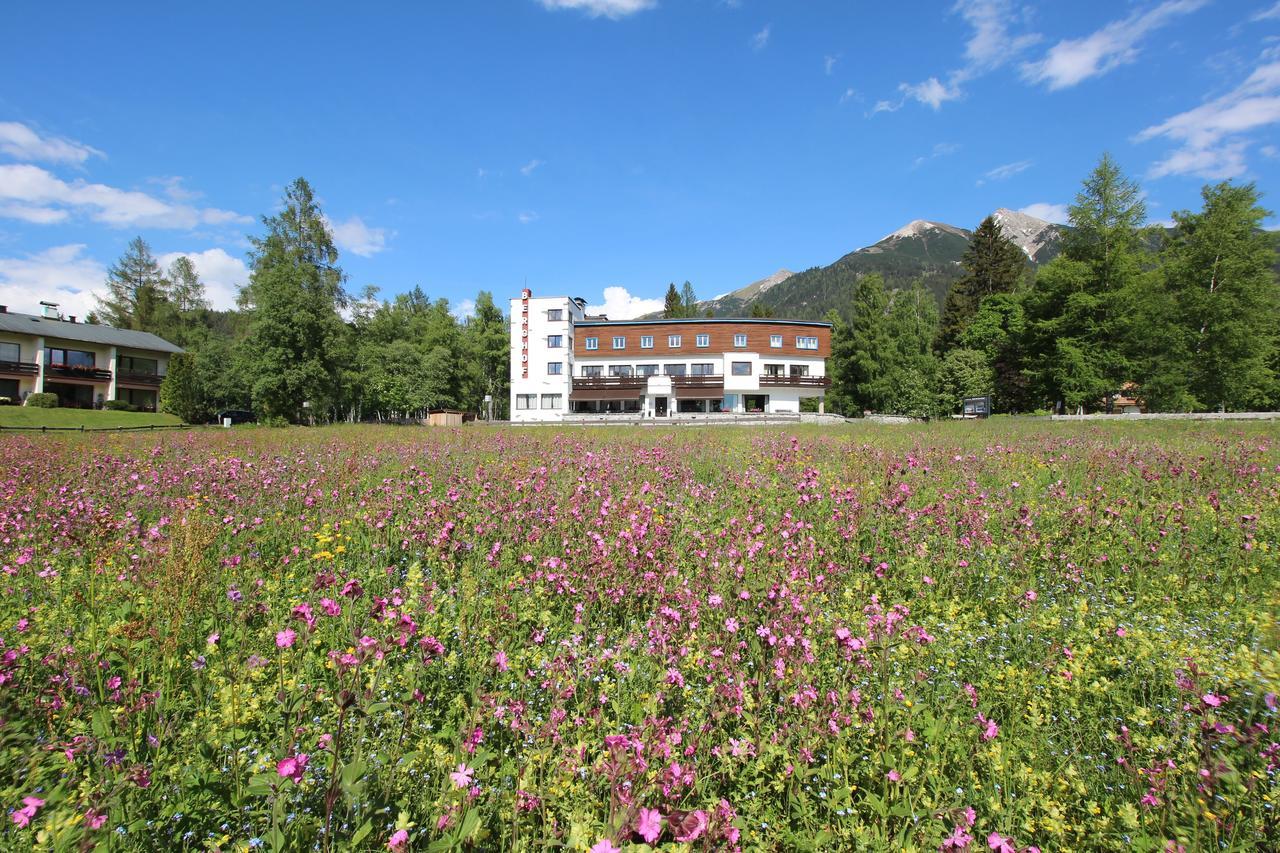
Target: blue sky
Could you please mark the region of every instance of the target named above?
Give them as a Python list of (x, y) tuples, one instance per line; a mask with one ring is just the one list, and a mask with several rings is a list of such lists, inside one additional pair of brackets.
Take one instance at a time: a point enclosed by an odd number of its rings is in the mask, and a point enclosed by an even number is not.
[(1277, 0), (1172, 0), (1125, 3), (992, 0), (905, 4), (827, 0), (439, 0), (427, 3), (55, 3), (10, 0), (0, 60), (0, 301), (19, 311), (53, 296), (71, 313), (86, 312), (110, 262), (140, 233), (164, 259), (192, 255), (218, 307), (228, 307), (245, 276), (246, 241), (297, 175), (311, 180), (333, 225), (353, 292), (373, 283), (387, 296), (417, 286), (460, 307), (485, 288), (503, 303), (527, 282), (536, 293), (582, 295), (619, 317), (648, 309), (670, 281), (690, 280), (704, 299), (777, 271), (825, 264), (919, 217), (970, 227), (999, 206), (1057, 219), (1100, 154), (1107, 149), (1145, 187), (1152, 221), (1198, 205), (1200, 186), (1213, 179), (1253, 180), (1280, 207), (1280, 4)]

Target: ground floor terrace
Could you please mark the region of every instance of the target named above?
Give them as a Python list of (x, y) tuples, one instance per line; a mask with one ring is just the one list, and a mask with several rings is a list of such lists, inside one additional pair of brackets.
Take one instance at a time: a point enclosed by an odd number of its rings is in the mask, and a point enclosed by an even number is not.
[(722, 377), (709, 376), (661, 377), (614, 377), (575, 378), (569, 398), (568, 415), (627, 414), (651, 418), (661, 418), (685, 414), (798, 414), (802, 409), (802, 399), (817, 399), (817, 411), (824, 411), (824, 396), (829, 380), (821, 377), (779, 377), (781, 381), (771, 386), (752, 388), (726, 388)]

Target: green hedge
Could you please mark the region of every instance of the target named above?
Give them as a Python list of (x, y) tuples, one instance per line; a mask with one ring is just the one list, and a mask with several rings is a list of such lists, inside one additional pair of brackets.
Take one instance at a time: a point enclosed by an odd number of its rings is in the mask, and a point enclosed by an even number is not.
[(116, 411), (134, 412), (138, 411), (137, 406), (125, 400), (117, 399), (104, 401), (103, 407), (105, 410)]
[(60, 404), (58, 396), (54, 393), (46, 392), (41, 393), (33, 393), (28, 396), (26, 400), (26, 405), (38, 408), (58, 408)]

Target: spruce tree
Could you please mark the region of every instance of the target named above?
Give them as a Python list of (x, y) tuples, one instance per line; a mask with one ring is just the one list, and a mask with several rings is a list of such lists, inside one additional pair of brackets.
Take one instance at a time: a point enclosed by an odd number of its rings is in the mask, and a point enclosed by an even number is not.
[[(309, 184), (300, 177), (285, 190), (283, 210), (275, 216), (263, 217), (266, 235), (253, 239), (251, 279), (241, 298), (248, 306), (250, 331), (243, 350), (252, 380), (252, 395), (255, 406), (266, 419), (296, 422), (326, 417), (340, 398), (339, 371), (346, 345), (346, 327), (337, 311), (346, 304), (343, 272), (337, 264), (338, 251)], [(302, 405), (309, 401), (310, 412)]]
[(961, 261), (965, 275), (953, 284), (947, 295), (935, 347), (940, 354), (957, 346), (966, 326), (977, 311), (982, 299), (993, 294), (1013, 292), (1018, 286), (1027, 268), (1028, 260), (1024, 252), (1011, 240), (1004, 235), (994, 216), (990, 214), (979, 224)]
[(663, 314), (663, 319), (673, 319), (683, 317), (683, 305), (680, 293), (672, 281), (669, 286), (665, 296)]

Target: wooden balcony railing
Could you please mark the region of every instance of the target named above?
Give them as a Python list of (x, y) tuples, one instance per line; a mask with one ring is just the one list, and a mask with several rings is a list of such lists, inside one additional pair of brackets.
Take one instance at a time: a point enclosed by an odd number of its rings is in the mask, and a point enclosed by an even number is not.
[(38, 373), (38, 364), (28, 362), (0, 361), (0, 374), (10, 375), (33, 376)]
[(609, 377), (574, 377), (571, 382), (574, 390), (609, 390), (640, 389), (646, 387), (648, 378), (639, 376), (611, 376)]
[(112, 375), (111, 371), (94, 367), (83, 366), (50, 364), (45, 366), (45, 377), (81, 379), (99, 382), (110, 382)]
[(156, 386), (160, 386), (164, 379), (164, 375), (159, 373), (142, 371), (126, 371), (122, 370), (117, 372), (117, 381), (120, 383)]
[(788, 387), (811, 388), (825, 388), (830, 386), (830, 379), (826, 377), (796, 376), (783, 375), (761, 375), (758, 383), (762, 387)]
[(724, 375), (685, 375), (685, 376), (671, 376), (673, 387), (678, 388), (722, 388), (724, 384)]

